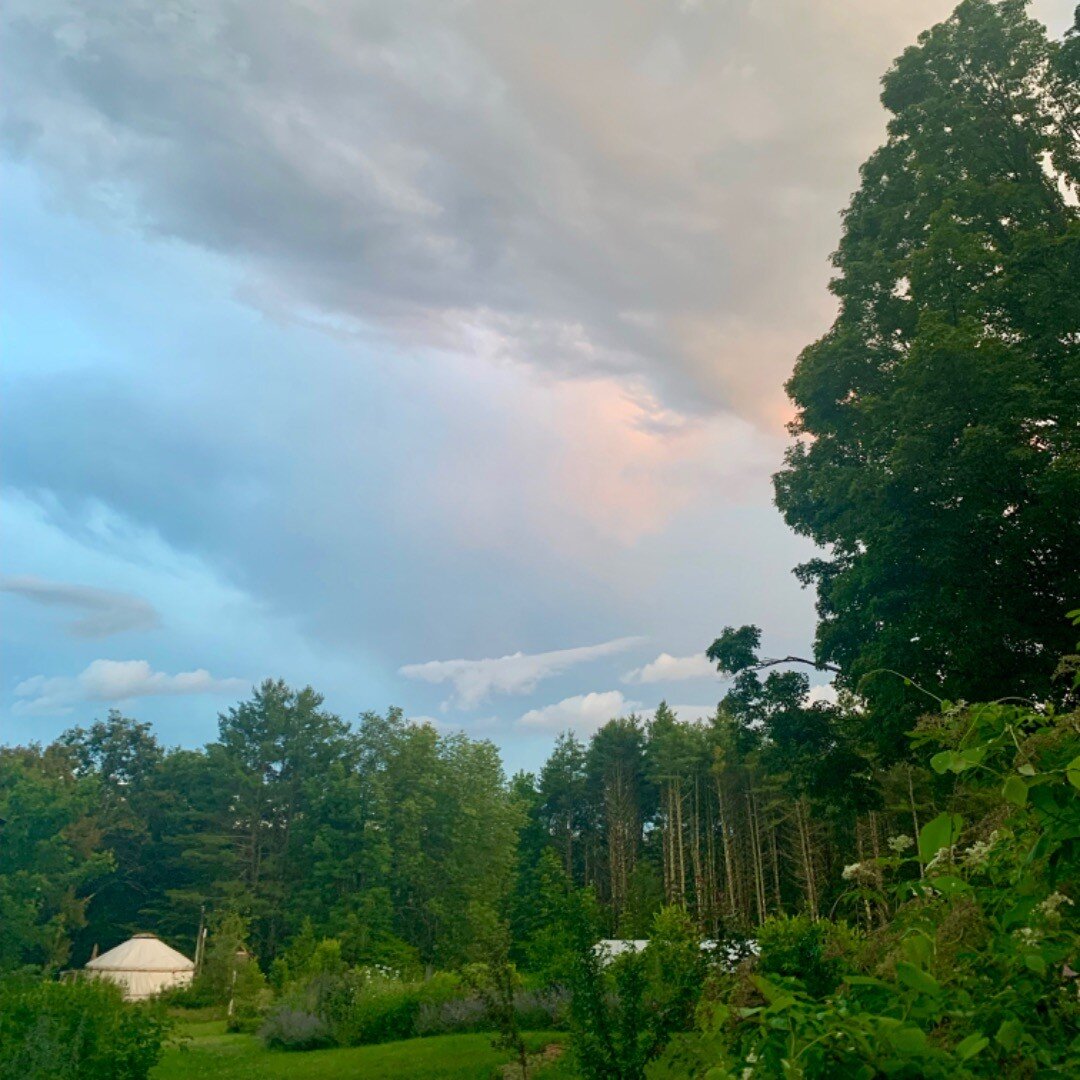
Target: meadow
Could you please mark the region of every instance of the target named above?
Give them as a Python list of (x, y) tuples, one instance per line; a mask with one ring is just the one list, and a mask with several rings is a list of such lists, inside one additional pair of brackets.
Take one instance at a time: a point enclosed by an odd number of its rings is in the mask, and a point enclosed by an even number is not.
[[(151, 1076), (152, 1080), (294, 1080), (344, 1080), (362, 1076), (367, 1080), (390, 1080), (407, 1076), (416, 1080), (483, 1080), (502, 1075), (510, 1054), (493, 1048), (490, 1035), (476, 1034), (440, 1036), (359, 1047), (337, 1048), (296, 1053), (267, 1050), (254, 1035), (226, 1033), (224, 1020), (181, 1024)], [(554, 1046), (562, 1046), (564, 1033), (540, 1032), (527, 1035), (528, 1048), (538, 1054)], [(558, 1070), (553, 1051), (547, 1051), (552, 1062), (529, 1075), (554, 1080)]]

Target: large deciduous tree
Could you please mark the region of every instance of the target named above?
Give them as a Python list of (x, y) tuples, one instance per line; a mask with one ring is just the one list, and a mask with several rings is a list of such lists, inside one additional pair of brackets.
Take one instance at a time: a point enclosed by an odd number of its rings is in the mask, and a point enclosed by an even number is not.
[(1076, 39), (1055, 45), (1026, 13), (1024, 0), (964, 0), (949, 19), (928, 31), (896, 61), (884, 78), (882, 100), (890, 115), (887, 142), (862, 166), (862, 183), (846, 213), (832, 287), (841, 305), (831, 330), (802, 353), (787, 389), (798, 410), (785, 466), (775, 478), (777, 504), (792, 527), (827, 549), (827, 555), (798, 567), (799, 579), (818, 588), (817, 660), (841, 666), (843, 684), (860, 686), (874, 707), (882, 748), (900, 750), (902, 732), (927, 701), (901, 680), (869, 673), (894, 668), (950, 698), (985, 699), (1008, 693), (1046, 694), (1056, 658), (1073, 644), (1063, 613), (1080, 597), (1080, 217), (1075, 196), (1080, 176)]

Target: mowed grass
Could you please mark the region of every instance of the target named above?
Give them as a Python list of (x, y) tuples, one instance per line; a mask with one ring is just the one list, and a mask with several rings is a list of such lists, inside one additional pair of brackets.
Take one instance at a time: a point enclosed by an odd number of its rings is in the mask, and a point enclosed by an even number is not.
[[(438, 1036), (370, 1046), (299, 1052), (268, 1051), (255, 1036), (226, 1033), (223, 1020), (181, 1025), (174, 1040), (151, 1075), (152, 1080), (330, 1080), (399, 1080), (404, 1077), (419, 1080), (490, 1080), (511, 1057), (506, 1053), (492, 1048), (490, 1035), (477, 1034)], [(526, 1037), (533, 1052), (564, 1040), (562, 1033), (531, 1033)]]

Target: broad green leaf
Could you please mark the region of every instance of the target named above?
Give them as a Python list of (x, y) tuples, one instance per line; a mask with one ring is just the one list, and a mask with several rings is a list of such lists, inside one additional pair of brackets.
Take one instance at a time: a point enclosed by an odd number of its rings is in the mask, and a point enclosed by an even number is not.
[(1036, 769), (1030, 763), (1026, 763), (1018, 767), (1018, 771), (1021, 775), (1028, 776), (1036, 776)]
[(919, 855), (922, 862), (929, 863), (941, 849), (952, 847), (963, 828), (962, 818), (957, 814), (942, 813), (925, 825), (920, 831), (918, 841)]
[(1041, 976), (1045, 975), (1047, 971), (1047, 964), (1045, 959), (1038, 953), (1031, 952), (1024, 954), (1023, 958), (1026, 966), (1032, 971)]
[(981, 763), (986, 753), (986, 746), (977, 746), (958, 751), (950, 750), (942, 751), (934, 755), (930, 760), (931, 767), (940, 774), (949, 771), (960, 773)]
[(968, 1036), (964, 1039), (956, 1046), (955, 1051), (961, 1061), (966, 1061), (981, 1052), (990, 1042), (989, 1038), (977, 1033)]
[(1023, 806), (1027, 803), (1028, 795), (1028, 786), (1020, 776), (1009, 776), (1003, 785), (1002, 794), (1005, 800), (1017, 806)]
[(984, 745), (961, 750), (957, 752), (958, 761), (953, 767), (953, 771), (960, 772), (976, 765), (981, 764), (987, 753), (987, 747)]
[(1025, 897), (1018, 901), (1002, 918), (1002, 926), (1006, 931), (1025, 921), (1038, 902), (1034, 897)]
[(785, 1008), (795, 1000), (789, 991), (772, 983), (763, 977), (754, 975), (753, 981), (770, 1005), (770, 1010), (775, 1012), (779, 1008)]
[(950, 769), (955, 758), (955, 753), (951, 750), (946, 750), (933, 755), (930, 760), (930, 764), (934, 771), (940, 774), (943, 774)]
[(960, 893), (971, 891), (971, 886), (964, 880), (954, 875), (941, 875), (928, 878), (925, 882), (949, 898)]
[(900, 1052), (911, 1055), (924, 1053), (927, 1045), (925, 1033), (917, 1027), (910, 1026), (900, 1028), (889, 1034), (889, 1039), (893, 1046)]
[(941, 987), (937, 980), (921, 969), (912, 964), (905, 961), (899, 961), (896, 965), (896, 974), (899, 981), (905, 985), (920, 992), (935, 995), (941, 994)]
[(995, 1041), (1007, 1051), (1011, 1051), (1017, 1044), (1023, 1033), (1023, 1028), (1019, 1021), (1012, 1019), (1008, 1019), (1002, 1022), (995, 1036)]
[(1072, 760), (1066, 767), (1066, 774), (1069, 781), (1074, 787), (1080, 789), (1080, 755)]
[(906, 935), (902, 942), (902, 948), (905, 955), (909, 960), (918, 965), (924, 964), (930, 957), (933, 951), (933, 941), (925, 932), (916, 930)]

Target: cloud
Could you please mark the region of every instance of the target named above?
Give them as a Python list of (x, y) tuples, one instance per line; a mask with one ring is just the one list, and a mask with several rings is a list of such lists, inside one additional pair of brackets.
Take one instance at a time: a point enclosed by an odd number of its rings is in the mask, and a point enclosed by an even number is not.
[(716, 669), (703, 653), (684, 657), (677, 657), (665, 652), (660, 654), (656, 659), (642, 667), (628, 671), (623, 677), (624, 683), (643, 684), (701, 678), (716, 677)]
[(613, 690), (572, 696), (555, 703), (527, 711), (519, 720), (519, 725), (558, 731), (571, 729), (584, 734), (592, 733), (609, 720), (634, 711), (639, 707), (640, 703), (626, 699), (620, 691)]
[(247, 685), (244, 680), (235, 678), (214, 678), (205, 668), (173, 675), (154, 671), (146, 660), (116, 661), (98, 658), (75, 677), (57, 677), (35, 676), (18, 684), (14, 691), (17, 701), (12, 711), (17, 715), (67, 714), (80, 703), (117, 703), (131, 699), (166, 695), (223, 694), (241, 692)]
[(128, 631), (154, 629), (160, 626), (160, 615), (149, 602), (134, 595), (86, 586), (45, 580), (28, 576), (0, 576), (0, 591), (18, 595), (39, 604), (87, 612), (67, 625), (70, 635), (81, 638), (97, 639)]
[[(824, 289), (840, 210), (857, 181), (856, 166), (884, 136), (877, 82), (891, 60), (930, 23), (947, 15), (954, 0), (911, 0), (866, 12), (853, 0), (776, 0), (769, 4), (627, 5), (620, 0), (513, 5), (497, 0), (460, 4), (397, 0), (358, 5), (330, 0), (228, 0), (164, 6), (157, 0), (13, 0), (5, 6), (8, 72), (3, 131), (8, 151), (43, 167), (68, 205), (231, 257), (245, 268), (244, 297), (272, 313), (359, 334), (388, 333), (403, 342), (519, 360), (558, 376), (641, 376), (670, 404), (701, 413), (726, 408), (772, 422), (795, 351), (825, 329), (833, 306)], [(1045, 0), (1036, 9), (1065, 25), (1067, 1)]]
[(595, 645), (531, 654), (519, 652), (501, 657), (472, 660), (461, 659), (410, 664), (400, 667), (399, 672), (406, 677), (434, 684), (449, 683), (453, 686), (455, 703), (462, 708), (473, 708), (494, 694), (523, 694), (531, 692), (541, 680), (557, 675), (574, 666), (618, 653), (639, 643), (642, 638), (624, 637)]
[(818, 703), (833, 704), (837, 703), (838, 695), (835, 684), (829, 683), (830, 684), (816, 685), (810, 687), (808, 699), (811, 704)]

